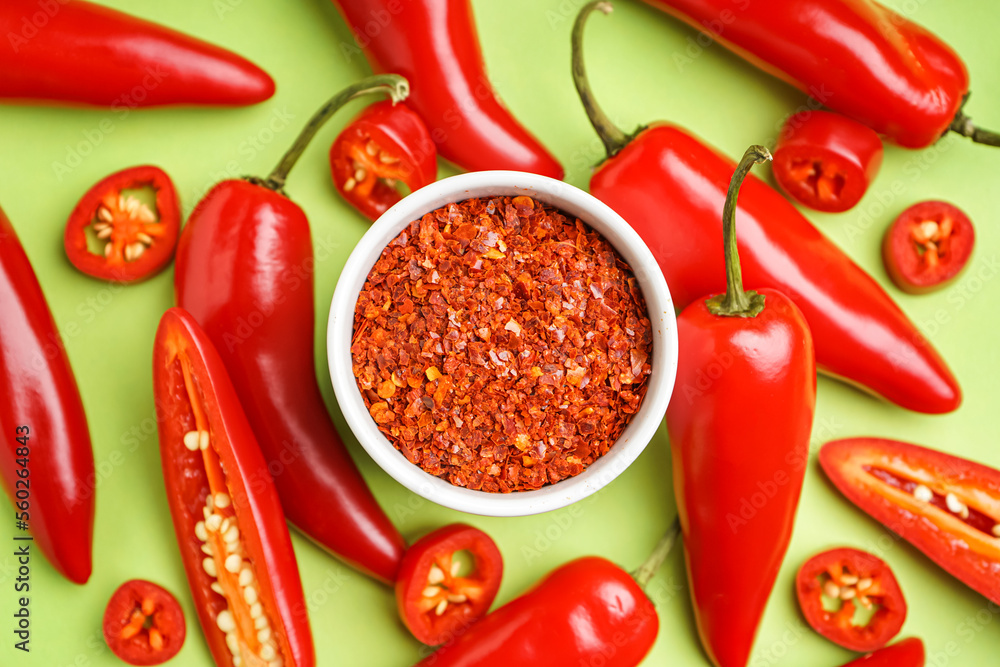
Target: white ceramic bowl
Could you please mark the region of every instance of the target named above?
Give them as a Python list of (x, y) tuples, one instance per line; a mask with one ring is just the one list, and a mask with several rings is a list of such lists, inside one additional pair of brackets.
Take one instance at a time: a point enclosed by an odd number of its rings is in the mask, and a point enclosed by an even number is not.
[[(366, 232), (350, 256), (338, 280), (332, 302), (327, 333), (329, 367), (337, 400), (352, 431), (375, 462), (402, 485), (431, 501), (456, 510), (491, 516), (521, 516), (558, 509), (584, 498), (611, 482), (639, 456), (663, 419), (675, 379), (677, 363), (677, 340), (674, 307), (666, 282), (649, 249), (631, 227), (609, 207), (587, 193), (567, 183), (534, 174), (509, 171), (472, 172), (440, 180), (413, 193), (385, 212)], [(581, 219), (608, 240), (632, 268), (645, 298), (653, 331), (651, 373), (644, 402), (613, 447), (580, 474), (536, 490), (503, 494), (472, 490), (456, 486), (429, 474), (405, 458), (379, 430), (367, 410), (352, 371), (351, 345), (355, 305), (371, 268), (386, 245), (411, 222), (444, 205), (475, 197), (528, 195)]]

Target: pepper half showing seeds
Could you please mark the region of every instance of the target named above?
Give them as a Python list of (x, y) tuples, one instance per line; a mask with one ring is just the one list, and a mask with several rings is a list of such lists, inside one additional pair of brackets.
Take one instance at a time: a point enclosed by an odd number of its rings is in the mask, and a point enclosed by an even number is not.
[(578, 474), (610, 449), (640, 406), (651, 370), (652, 332), (645, 303), (632, 271), (607, 241), (581, 221), (526, 196), (476, 198), (448, 205), (415, 220), (387, 245), (372, 269), (356, 303), (352, 348), (353, 370), (369, 412), (387, 438), (415, 465), (458, 486), (493, 492), (527, 491)]

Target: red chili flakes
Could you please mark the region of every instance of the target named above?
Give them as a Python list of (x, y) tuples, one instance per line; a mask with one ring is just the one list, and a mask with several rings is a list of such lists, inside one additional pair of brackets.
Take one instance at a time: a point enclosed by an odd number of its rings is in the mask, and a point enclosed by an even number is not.
[(610, 449), (641, 404), (650, 371), (652, 333), (645, 303), (631, 270), (607, 241), (581, 221), (525, 196), (472, 199), (440, 208), (413, 222), (386, 247), (370, 273), (356, 305), (352, 347), (353, 371), (370, 414), (386, 436), (413, 464), (456, 485), (491, 492), (529, 491), (577, 474)]

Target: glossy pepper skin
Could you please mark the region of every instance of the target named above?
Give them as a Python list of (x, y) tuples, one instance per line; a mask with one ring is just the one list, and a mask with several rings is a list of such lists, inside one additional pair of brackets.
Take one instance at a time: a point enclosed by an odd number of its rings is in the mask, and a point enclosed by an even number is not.
[(706, 29), (722, 44), (760, 68), (802, 90), (835, 111), (859, 121), (899, 145), (910, 148), (930, 146), (952, 127), (970, 87), (967, 69), (957, 54), (934, 34), (893, 11), (871, 0), (771, 0), (767, 2), (722, 0), (644, 0), (701, 31)]
[[(861, 387), (905, 408), (924, 413), (944, 413), (956, 410), (962, 401), (959, 385), (938, 353), (877, 283), (823, 235), (781, 195), (751, 174), (742, 187), (737, 214), (740, 221), (738, 232), (744, 283), (750, 288), (771, 287), (787, 295), (805, 315), (815, 343), (817, 367), (822, 371)], [(613, 126), (598, 106), (587, 84), (579, 48), (574, 51), (574, 72), (581, 99), (610, 156), (598, 166), (590, 180), (590, 192), (617, 211), (639, 233), (658, 261), (676, 304), (683, 308), (705, 294), (719, 293), (724, 287), (724, 262), (719, 251), (723, 234), (717, 218), (723, 207), (734, 163), (677, 125), (654, 123), (629, 137)], [(599, 3), (602, 10), (611, 11), (610, 3)], [(574, 39), (582, 42), (582, 27)]]
[(793, 302), (775, 289), (744, 292), (740, 283), (733, 215), (739, 184), (754, 162), (771, 158), (765, 148), (752, 146), (736, 169), (726, 206), (726, 294), (699, 299), (683, 310), (677, 320), (678, 346), (682, 349), (674, 391), (666, 416), (672, 452), (675, 493), (683, 535), (691, 595), (701, 642), (712, 663), (720, 667), (744, 667), (791, 536), (804, 475), (815, 404), (816, 379), (813, 343), (806, 321)]
[[(95, 506), (94, 459), (86, 417), (77, 384), (51, 312), (30, 263), (9, 220), (0, 209), (0, 391), (0, 440), (3, 444), (0, 465), (4, 488), (11, 497), (17, 520), (26, 522), (36, 543), (57, 570), (74, 583), (84, 584), (92, 572), (92, 544)], [(22, 456), (25, 443), (29, 449), (26, 465), (17, 463)], [(18, 506), (26, 490), (30, 497), (27, 508)]]
[[(305, 601), (295, 556), (279, 499), (268, 472), (268, 463), (261, 453), (231, 381), (214, 346), (189, 313), (173, 307), (164, 314), (157, 331), (153, 356), (153, 376), (161, 456), (166, 494), (188, 582), (201, 626), (217, 665), (234, 665), (233, 652), (227, 644), (227, 633), (236, 632), (240, 642), (256, 640), (257, 634), (251, 613), (242, 608), (251, 604), (242, 593), (244, 584), (234, 587), (242, 599), (234, 600), (228, 592), (237, 575), (222, 564), (226, 554), (207, 556), (202, 547), (227, 528), (205, 528), (209, 515), (205, 498), (226, 494), (227, 502), (214, 505), (231, 516), (238, 530), (237, 543), (242, 560), (238, 574), (248, 567), (262, 613), (268, 620), (275, 651), (286, 667), (314, 667), (315, 658)], [(186, 443), (190, 433), (205, 433), (205, 443), (193, 450)], [(221, 615), (229, 614), (233, 630), (224, 630)], [(211, 588), (212, 584), (222, 584), (225, 597)], [(210, 573), (204, 561), (214, 559), (215, 564)]]
[(926, 658), (923, 642), (918, 638), (908, 638), (868, 654), (846, 664), (841, 667), (924, 667)]
[[(268, 74), (252, 63), (234, 53), (176, 31), (100, 5), (78, 0), (52, 2), (50, 10), (36, 0), (5, 0), (0, 7), (0, 33), (6, 37), (0, 42), (0, 100), (31, 102), (61, 102), (125, 110), (138, 107), (180, 105), (241, 106), (260, 102), (272, 97), (276, 86)], [(39, 14), (46, 16), (45, 24), (31, 32), (25, 26), (37, 27)]]
[(416, 667), (508, 667), (512, 665), (544, 665), (548, 667), (575, 667), (600, 664), (606, 667), (636, 667), (648, 653), (656, 639), (659, 623), (655, 607), (634, 579), (614, 563), (600, 557), (585, 557), (570, 562), (551, 572), (531, 590), (487, 615), (454, 640), (420, 662)]
[[(376, 502), (334, 427), (317, 384), (314, 354), (314, 260), (309, 224), (303, 210), (280, 191), (286, 175), (317, 127), (345, 101), (363, 92), (385, 89), (362, 82), (334, 98), (314, 119), (268, 180), (227, 180), (216, 185), (196, 206), (181, 234), (176, 260), (175, 289), (177, 303), (192, 314), (218, 348), (271, 470), (288, 520), (316, 543), (372, 577), (392, 584), (406, 543)], [(395, 76), (374, 77), (405, 89)]]
[[(408, 79), (413, 89), (407, 103), (424, 119), (441, 156), (470, 171), (503, 169), (532, 172), (558, 179), (563, 178), (563, 169), (555, 159), (510, 113), (497, 96), (486, 75), (470, 0), (333, 0), (356, 38), (361, 38), (365, 55), (374, 71), (398, 73)], [(379, 30), (370, 37), (365, 27), (373, 20), (379, 24)]]

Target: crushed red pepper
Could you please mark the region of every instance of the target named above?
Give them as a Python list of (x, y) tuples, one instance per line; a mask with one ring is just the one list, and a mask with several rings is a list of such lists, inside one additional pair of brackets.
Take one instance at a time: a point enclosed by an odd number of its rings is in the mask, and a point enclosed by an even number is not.
[(471, 199), (442, 207), (414, 221), (387, 245), (369, 274), (356, 305), (352, 346), (353, 370), (366, 405), (380, 430), (409, 461), (457, 486), (492, 492), (527, 491), (578, 474), (611, 448), (641, 404), (650, 371), (652, 333), (646, 305), (630, 268), (607, 241), (579, 220), (526, 196)]

